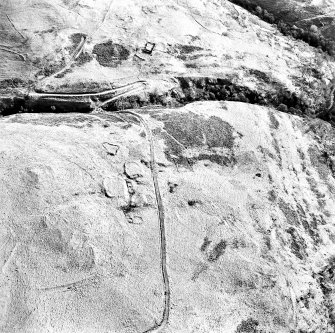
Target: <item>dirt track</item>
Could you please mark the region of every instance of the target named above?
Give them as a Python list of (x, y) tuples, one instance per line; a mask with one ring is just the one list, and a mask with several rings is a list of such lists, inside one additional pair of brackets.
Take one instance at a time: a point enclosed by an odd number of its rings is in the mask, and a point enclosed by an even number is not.
[(162, 317), (160, 321), (150, 328), (142, 333), (153, 332), (161, 328), (165, 327), (168, 323), (170, 311), (170, 290), (169, 277), (167, 269), (167, 247), (165, 227), (165, 216), (164, 207), (160, 191), (158, 180), (158, 174), (156, 164), (154, 149), (154, 143), (151, 130), (148, 124), (142, 116), (134, 112), (130, 111), (122, 111), (119, 113), (126, 113), (131, 115), (137, 118), (145, 128), (147, 136), (150, 146), (150, 168), (153, 182), (155, 190), (156, 202), (157, 206), (159, 223), (160, 233), (160, 251), (161, 269), (164, 287), (164, 307)]

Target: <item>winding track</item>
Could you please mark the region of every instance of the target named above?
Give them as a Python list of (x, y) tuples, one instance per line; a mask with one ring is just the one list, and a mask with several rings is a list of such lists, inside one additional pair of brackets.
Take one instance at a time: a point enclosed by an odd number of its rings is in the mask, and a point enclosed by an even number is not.
[[(159, 332), (167, 326), (170, 314), (170, 296), (171, 292), (167, 267), (166, 234), (165, 227), (165, 212), (159, 187), (157, 166), (155, 157), (153, 136), (149, 125), (141, 115), (131, 111), (123, 110), (116, 113), (125, 113), (133, 116), (138, 119), (145, 129), (150, 147), (150, 166), (151, 174), (154, 186), (157, 208), (160, 233), (160, 265), (163, 283), (164, 297), (164, 305), (161, 319), (149, 328), (141, 333)], [(95, 106), (95, 110), (99, 109), (117, 99), (131, 95), (138, 92), (143, 91), (147, 84), (146, 80), (140, 80), (121, 86), (117, 88), (94, 93), (48, 93), (28, 92), (27, 98), (32, 100), (55, 98), (72, 100), (70, 98), (102, 98), (104, 97), (108, 99), (97, 102)], [(83, 37), (72, 55), (70, 63), (50, 77), (54, 77), (64, 72), (71, 67), (82, 52), (87, 38)], [(102, 22), (96, 30), (99, 30), (110, 10), (114, 0), (111, 0), (109, 7)], [(6, 49), (2, 50), (15, 53), (17, 52)], [(96, 115), (90, 114), (96, 118), (101, 118)], [(23, 56), (18, 54), (20, 56), (25, 60)]]
[(107, 98), (107, 100), (99, 101), (96, 106), (100, 107), (109, 103), (122, 97), (126, 97), (144, 90), (148, 82), (144, 80), (140, 80), (118, 87), (118, 88), (106, 90), (101, 92), (91, 93), (51, 93), (45, 92), (41, 93), (35, 92), (30, 92), (27, 94), (27, 98), (33, 100), (46, 99), (50, 98), (61, 99), (66, 99), (71, 100), (71, 98), (77, 99), (78, 98)]
[(29, 93), (29, 95), (27, 96), (34, 97), (58, 97), (62, 98), (75, 97), (97, 97), (111, 94), (119, 91), (126, 88), (131, 87), (140, 83), (144, 84), (143, 85), (147, 83), (148, 82), (144, 80), (140, 80), (118, 87), (118, 88), (106, 90), (101, 92), (89, 93), (55, 93), (45, 92), (41, 93), (35, 92)]
[[(164, 306), (162, 316), (159, 322), (155, 322), (155, 324), (141, 333), (160, 332), (167, 326), (169, 320), (171, 303), (170, 297), (171, 293), (168, 273), (167, 268), (167, 253), (166, 242), (165, 219), (165, 212), (159, 187), (157, 166), (154, 149), (154, 141), (150, 127), (143, 117), (137, 113), (132, 111), (122, 110), (115, 113), (128, 114), (133, 116), (144, 126), (150, 147), (150, 166), (151, 174), (154, 186), (158, 214), (160, 234), (160, 264), (163, 283), (164, 297)], [(88, 114), (92, 117), (102, 120), (99, 116), (100, 112), (95, 114)], [(104, 104), (108, 104), (107, 100)]]
[(53, 78), (58, 76), (65, 72), (66, 70), (70, 69), (75, 62), (75, 60), (79, 57), (82, 52), (87, 39), (86, 37), (82, 37), (81, 40), (75, 49), (72, 55), (71, 54), (71, 58), (70, 62), (58, 71), (49, 76), (45, 76), (45, 77), (41, 79), (41, 82), (47, 79)]
[(163, 280), (164, 288), (164, 307), (161, 320), (148, 329), (142, 333), (156, 332), (160, 331), (168, 324), (170, 312), (170, 293), (171, 295), (167, 265), (166, 235), (165, 228), (165, 214), (159, 187), (158, 178), (158, 174), (157, 167), (154, 150), (154, 144), (151, 130), (148, 124), (142, 116), (134, 112), (130, 111), (118, 111), (118, 113), (126, 113), (131, 115), (138, 119), (145, 129), (150, 146), (150, 169), (155, 191), (156, 202), (157, 206), (159, 223), (160, 233), (160, 247), (161, 271)]
[(26, 59), (24, 55), (14, 50), (12, 50), (8, 48), (4, 47), (0, 47), (0, 50), (14, 54), (15, 54), (20, 57), (23, 61), (26, 61)]
[(331, 91), (330, 96), (330, 104), (328, 108), (326, 109), (329, 111), (331, 110), (334, 104), (334, 97), (335, 89), (335, 85), (334, 85)]

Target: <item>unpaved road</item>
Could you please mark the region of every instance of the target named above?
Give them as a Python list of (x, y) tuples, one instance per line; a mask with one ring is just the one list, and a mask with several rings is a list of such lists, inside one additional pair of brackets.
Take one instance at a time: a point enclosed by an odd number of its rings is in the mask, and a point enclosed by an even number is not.
[[(154, 186), (158, 215), (160, 234), (160, 265), (163, 283), (164, 297), (164, 304), (163, 311), (161, 319), (148, 329), (141, 333), (157, 332), (162, 330), (168, 324), (170, 313), (170, 306), (171, 301), (170, 299), (171, 293), (170, 289), (169, 276), (167, 268), (167, 246), (165, 226), (165, 213), (159, 186), (157, 166), (156, 161), (154, 147), (154, 141), (151, 130), (148, 124), (144, 118), (139, 114), (132, 111), (122, 110), (124, 111), (117, 111), (117, 113), (128, 114), (136, 118), (143, 126), (145, 130), (148, 140), (150, 147), (150, 166), (151, 174)], [(92, 116), (101, 120), (97, 115), (90, 115)]]
[(158, 174), (156, 164), (154, 149), (154, 144), (151, 130), (148, 124), (142, 116), (134, 112), (130, 111), (121, 111), (118, 113), (126, 113), (131, 115), (137, 118), (141, 123), (145, 129), (150, 146), (150, 169), (155, 191), (156, 202), (157, 206), (159, 223), (160, 233), (160, 259), (161, 271), (163, 280), (164, 288), (164, 307), (162, 317), (160, 321), (150, 328), (142, 333), (154, 332), (161, 329), (165, 327), (168, 323), (170, 311), (170, 290), (169, 277), (167, 269), (167, 254), (166, 243), (165, 220), (165, 215), (164, 208), (158, 182)]

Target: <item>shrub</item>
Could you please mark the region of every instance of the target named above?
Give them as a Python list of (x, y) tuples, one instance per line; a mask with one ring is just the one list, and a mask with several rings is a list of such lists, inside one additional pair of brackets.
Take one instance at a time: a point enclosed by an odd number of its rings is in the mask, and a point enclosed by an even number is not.
[(288, 112), (288, 108), (287, 105), (286, 105), (282, 103), (277, 107), (277, 110), (287, 113)]
[(293, 114), (297, 114), (298, 112), (298, 110), (296, 108), (292, 107), (291, 106), (288, 110), (289, 113)]
[(261, 7), (259, 6), (257, 6), (255, 10), (257, 15), (261, 16), (263, 13), (263, 11)]
[(320, 36), (316, 33), (314, 32), (310, 32), (310, 42), (311, 46), (318, 47), (319, 45)]
[(270, 13), (266, 10), (264, 10), (263, 15), (264, 20), (272, 24), (275, 23), (275, 19), (274, 15)]
[(240, 102), (249, 103), (249, 99), (246, 97), (244, 93), (240, 93), (239, 96), (239, 100)]

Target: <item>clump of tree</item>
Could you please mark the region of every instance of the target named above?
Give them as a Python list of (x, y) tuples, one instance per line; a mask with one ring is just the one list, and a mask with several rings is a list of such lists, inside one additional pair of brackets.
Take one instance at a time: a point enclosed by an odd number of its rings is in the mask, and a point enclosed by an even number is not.
[(233, 3), (238, 5), (243, 8), (244, 8), (253, 14), (259, 17), (263, 20), (271, 24), (276, 24), (281, 33), (287, 36), (291, 36), (304, 41), (313, 47), (319, 48), (330, 55), (335, 57), (335, 41), (325, 38), (318, 30), (317, 26), (313, 25), (305, 29), (286, 23), (281, 19), (277, 19), (274, 14), (271, 13), (264, 9), (260, 6), (250, 2), (249, 0), (229, 0)]
[[(283, 112), (287, 112), (298, 115), (313, 116), (313, 109), (305, 96), (300, 96), (284, 87), (279, 87), (275, 93), (265, 92), (261, 92), (242, 86), (235, 84), (228, 79), (218, 78), (210, 78), (178, 77), (182, 93), (178, 94), (174, 93), (170, 96), (178, 101), (178, 103), (183, 104), (193, 101), (206, 100), (216, 100), (235, 101), (253, 104), (272, 106)], [(259, 71), (252, 71), (262, 78), (268, 81), (268, 77), (257, 73)]]

